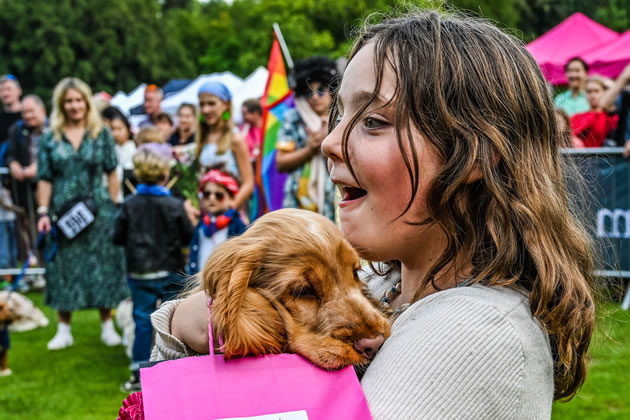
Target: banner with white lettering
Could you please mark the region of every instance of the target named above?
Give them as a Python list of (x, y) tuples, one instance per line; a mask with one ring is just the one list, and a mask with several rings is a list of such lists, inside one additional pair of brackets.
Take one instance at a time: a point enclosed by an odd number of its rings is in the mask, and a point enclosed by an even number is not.
[(578, 193), (577, 210), (579, 215), (586, 219), (585, 225), (594, 238), (596, 254), (596, 269), (600, 275), (618, 277), (630, 277), (630, 161), (622, 156), (622, 148), (603, 148), (595, 149), (584, 149), (564, 153), (566, 157), (576, 159), (577, 165), (586, 181), (586, 200), (581, 200), (582, 195)]

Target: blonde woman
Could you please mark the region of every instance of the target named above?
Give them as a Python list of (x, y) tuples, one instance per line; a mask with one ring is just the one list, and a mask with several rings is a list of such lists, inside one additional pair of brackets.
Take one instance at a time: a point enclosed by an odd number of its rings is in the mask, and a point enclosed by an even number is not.
[(253, 170), (249, 158), (249, 153), (246, 142), (242, 136), (233, 132), (233, 126), (230, 115), (231, 101), (231, 94), (228, 88), (220, 82), (211, 81), (203, 84), (198, 91), (200, 119), (196, 137), (196, 157), (202, 169), (216, 168), (226, 170), (231, 173), (236, 174), (241, 182), (241, 187), (234, 199), (234, 205), (236, 209), (241, 209), (253, 192), (254, 183)]
[[(92, 103), (90, 88), (81, 80), (74, 78), (65, 78), (59, 82), (54, 91), (50, 131), (43, 135), (38, 149), (38, 231), (50, 232), (55, 219), (57, 226), (50, 237), (57, 242), (56, 256), (47, 266), (46, 303), (58, 311), (58, 332), (48, 344), (49, 351), (72, 346), (73, 342), (70, 326), (72, 312), (79, 309), (99, 308), (102, 325), (101, 341), (108, 346), (120, 345), (121, 340), (113, 325), (111, 311), (128, 293), (126, 284), (123, 252), (111, 243), (110, 232), (116, 212), (114, 202), (120, 186), (116, 172), (117, 161), (114, 141), (109, 131), (103, 127), (97, 110)], [(58, 219), (72, 211), (73, 204), (83, 202), (95, 219), (71, 239)], [(103, 183), (103, 174), (107, 177), (107, 189)]]

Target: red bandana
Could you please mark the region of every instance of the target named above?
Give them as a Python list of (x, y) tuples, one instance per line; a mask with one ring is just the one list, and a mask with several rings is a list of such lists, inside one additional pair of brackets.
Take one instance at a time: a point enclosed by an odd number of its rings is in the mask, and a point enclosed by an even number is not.
[(238, 183), (233, 177), (219, 170), (214, 169), (207, 172), (202, 178), (200, 182), (199, 191), (201, 192), (207, 183), (215, 183), (223, 186), (234, 195), (238, 194), (239, 188)]

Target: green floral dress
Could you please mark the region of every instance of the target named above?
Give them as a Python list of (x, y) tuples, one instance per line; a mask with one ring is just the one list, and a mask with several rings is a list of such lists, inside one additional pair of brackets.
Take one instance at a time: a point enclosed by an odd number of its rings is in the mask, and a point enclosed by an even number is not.
[(54, 139), (52, 132), (47, 132), (40, 140), (38, 152), (38, 178), (52, 183), (52, 194), (50, 206), (50, 214), (55, 216), (57, 210), (67, 201), (87, 195), (90, 185), (89, 167), (91, 162), (95, 165), (93, 171), (93, 197), (99, 210), (93, 223), (71, 241), (64, 238), (61, 232), (56, 233), (57, 252), (53, 259), (46, 267), (47, 273), (46, 304), (57, 310), (70, 311), (87, 308), (113, 308), (128, 295), (123, 248), (113, 246), (111, 232), (117, 211), (103, 183), (103, 174), (115, 171), (117, 163), (114, 141), (109, 131), (104, 127), (94, 140), (87, 131), (77, 152), (63, 135), (61, 140)]

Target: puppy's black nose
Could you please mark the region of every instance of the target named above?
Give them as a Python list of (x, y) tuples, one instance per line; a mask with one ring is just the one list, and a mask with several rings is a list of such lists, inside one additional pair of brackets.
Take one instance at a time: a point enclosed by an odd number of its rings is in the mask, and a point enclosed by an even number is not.
[(362, 338), (354, 342), (354, 348), (359, 352), (363, 354), (370, 359), (372, 359), (385, 341), (383, 334), (372, 338)]

